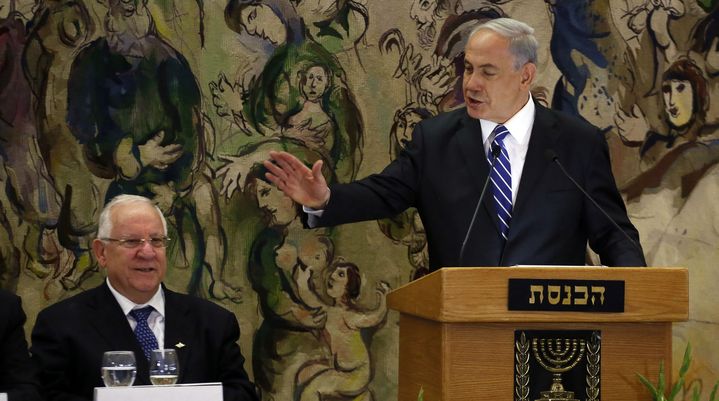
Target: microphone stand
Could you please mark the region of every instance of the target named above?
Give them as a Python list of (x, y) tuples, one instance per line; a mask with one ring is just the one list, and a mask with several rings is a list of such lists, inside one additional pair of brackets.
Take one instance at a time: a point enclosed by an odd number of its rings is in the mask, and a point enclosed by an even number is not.
[(474, 225), (476, 221), (477, 215), (486, 192), (486, 189), (491, 178), (491, 174), (500, 153), (501, 153), (501, 149), (494, 141), (491, 146), (491, 159), (489, 172), (483, 186), (471, 220), (464, 239), (462, 243), (459, 255), (459, 259), (458, 266), (463, 266), (464, 254), (466, 246)]

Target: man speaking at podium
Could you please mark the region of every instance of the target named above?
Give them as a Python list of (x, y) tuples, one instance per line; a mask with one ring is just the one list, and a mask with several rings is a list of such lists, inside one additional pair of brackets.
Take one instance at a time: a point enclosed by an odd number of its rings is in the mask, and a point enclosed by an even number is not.
[(612, 174), (606, 141), (599, 129), (579, 119), (545, 108), (533, 101), (530, 90), (535, 77), (538, 44), (532, 27), (513, 19), (501, 18), (486, 22), (474, 28), (466, 44), (463, 78), (464, 107), (418, 123), (404, 151), (381, 172), (351, 183), (328, 186), (321, 173), (322, 161), (315, 162), (311, 170), (295, 157), (285, 152), (273, 152), (264, 164), (269, 170), (267, 177), (291, 198), (305, 207), (310, 227), (335, 225), (392, 216), (410, 207), (418, 208), (428, 239), (431, 271), (447, 266), (585, 265), (587, 244), (599, 255), (602, 264), (610, 266), (645, 266), (637, 230), (630, 221)]

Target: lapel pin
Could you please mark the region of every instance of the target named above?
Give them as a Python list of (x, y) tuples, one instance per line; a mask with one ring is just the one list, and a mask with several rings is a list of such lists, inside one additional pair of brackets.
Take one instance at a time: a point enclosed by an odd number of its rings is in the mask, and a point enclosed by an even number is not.
[(179, 342), (174, 346), (179, 349), (180, 349), (186, 346), (184, 343), (180, 342)]

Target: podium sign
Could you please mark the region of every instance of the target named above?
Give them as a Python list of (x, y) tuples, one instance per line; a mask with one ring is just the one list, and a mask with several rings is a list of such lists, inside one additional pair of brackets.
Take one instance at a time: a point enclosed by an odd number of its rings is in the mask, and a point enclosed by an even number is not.
[(136, 401), (159, 400), (186, 401), (223, 401), (222, 387), (221, 383), (202, 383), (200, 384), (181, 384), (169, 386), (140, 386), (118, 387), (96, 387), (94, 393), (94, 401)]
[[(670, 380), (672, 353), (672, 322), (688, 320), (688, 270), (681, 268), (543, 267), (482, 268), (444, 268), (395, 290), (388, 295), (388, 306), (400, 312), (398, 397), (400, 401), (416, 401), (421, 388), (427, 401), (491, 401), (500, 400), (533, 401), (563, 393), (570, 399), (651, 401), (651, 396), (638, 380), (637, 373), (657, 381), (660, 361), (665, 363), (665, 380)], [(538, 305), (540, 288), (544, 288), (544, 307), (533, 310), (510, 310), (510, 280), (525, 280), (536, 285), (533, 301), (531, 291), (525, 291), (527, 304)], [(624, 299), (618, 313), (584, 306), (606, 304), (621, 295)], [(572, 375), (580, 376), (586, 382), (582, 388), (571, 388)], [(608, 300), (609, 287), (617, 285), (617, 292)]]

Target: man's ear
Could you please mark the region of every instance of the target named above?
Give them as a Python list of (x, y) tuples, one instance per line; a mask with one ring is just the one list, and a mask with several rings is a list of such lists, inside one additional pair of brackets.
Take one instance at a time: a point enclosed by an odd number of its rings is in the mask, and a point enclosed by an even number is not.
[(101, 267), (105, 267), (107, 259), (105, 254), (106, 250), (106, 244), (102, 241), (98, 239), (94, 239), (92, 243), (92, 247), (93, 253), (98, 263)]
[(536, 76), (536, 64), (529, 62), (522, 67), (521, 78), (521, 84), (529, 88), (532, 84)]

